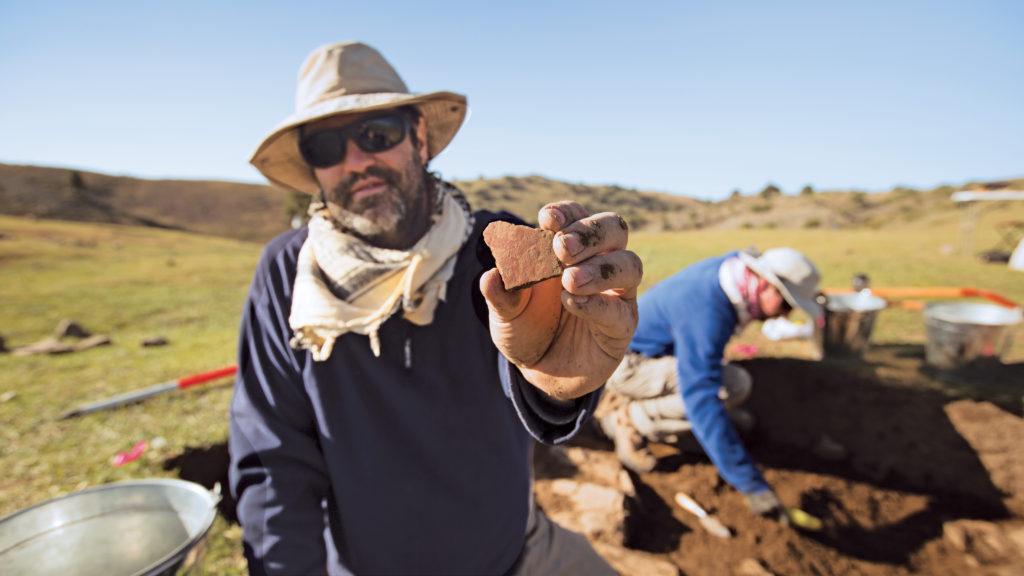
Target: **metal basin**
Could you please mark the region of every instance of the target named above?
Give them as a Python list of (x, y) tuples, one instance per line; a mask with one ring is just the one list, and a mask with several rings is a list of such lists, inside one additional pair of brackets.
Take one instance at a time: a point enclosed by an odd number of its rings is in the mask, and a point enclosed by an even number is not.
[(1022, 320), (1021, 308), (1007, 308), (991, 304), (946, 302), (934, 302), (926, 305), (924, 311), (927, 332), (926, 363), (942, 369), (959, 369), (991, 363), (1001, 363), (1002, 357), (1011, 346), (1014, 329)]
[(886, 301), (866, 290), (856, 293), (828, 294), (825, 306), (825, 322), (823, 340), (825, 356), (859, 356), (866, 350), (878, 312), (886, 307)]
[(77, 575), (82, 576), (147, 576), (181, 574), (195, 565), (201, 545), (214, 520), (219, 496), (192, 482), (170, 479), (148, 479), (108, 484), (76, 492), (40, 503), (0, 519), (0, 572), (23, 576)]

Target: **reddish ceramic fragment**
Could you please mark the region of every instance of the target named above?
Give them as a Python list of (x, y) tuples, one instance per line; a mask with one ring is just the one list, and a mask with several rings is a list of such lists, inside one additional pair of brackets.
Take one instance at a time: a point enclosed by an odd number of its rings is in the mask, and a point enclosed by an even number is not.
[(552, 246), (554, 232), (502, 221), (496, 221), (489, 224), (483, 233), (485, 241), (490, 248), (503, 281), (505, 289), (510, 291), (524, 288), (546, 279), (561, 275), (563, 267), (554, 254)]

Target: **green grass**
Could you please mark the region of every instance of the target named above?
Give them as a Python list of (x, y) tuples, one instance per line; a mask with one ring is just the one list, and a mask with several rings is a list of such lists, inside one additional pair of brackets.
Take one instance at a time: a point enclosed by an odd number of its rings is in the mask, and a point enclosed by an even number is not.
[[(6, 515), (46, 499), (80, 489), (114, 481), (152, 477), (178, 477), (178, 469), (166, 469), (168, 460), (185, 452), (225, 443), (231, 387), (224, 381), (159, 396), (138, 404), (66, 420), (57, 420), (62, 413), (81, 404), (234, 363), (239, 315), (261, 245), (150, 229), (0, 217), (0, 302), (0, 332), (10, 350), (51, 336), (59, 320), (70, 317), (94, 333), (111, 336), (111, 345), (68, 354), (24, 356), (0, 353), (0, 465), (5, 472), (0, 482), (0, 515)], [(897, 229), (839, 231), (820, 229), (729, 230), (632, 235), (631, 246), (645, 262), (644, 289), (698, 259), (754, 244), (762, 249), (786, 245), (805, 251), (820, 267), (826, 286), (847, 287), (854, 272), (869, 273), (875, 286), (970, 286), (989, 290), (1024, 303), (1024, 273), (999, 265), (982, 263), (972, 256), (943, 248), (957, 245), (958, 220), (948, 217), (940, 221), (921, 220)], [(210, 574), (244, 574), (245, 567), (240, 548), (240, 530), (218, 518), (209, 538), (204, 568)], [(924, 343), (925, 334), (920, 312), (894, 309), (881, 312), (872, 341)], [(163, 446), (149, 448), (139, 460), (119, 468), (110, 465), (114, 454), (130, 450), (137, 441), (164, 438)], [(996, 214), (988, 214), (979, 221), (975, 247), (994, 245), (997, 239), (990, 226)], [(1007, 360), (1024, 362), (1024, 337), (1019, 337)], [(150, 335), (168, 338), (168, 346), (147, 348), (139, 343)], [(1001, 214), (997, 218), (1024, 217), (1024, 213)]]
[[(58, 415), (78, 405), (234, 363), (238, 322), (246, 290), (261, 247), (256, 244), (147, 229), (0, 217), (0, 265), (4, 269), (0, 290), (0, 328), (10, 350), (50, 337), (61, 318), (72, 318), (93, 333), (108, 335), (113, 344), (63, 355), (0, 355), (0, 395), (7, 399), (0, 403), (0, 461), (5, 472), (0, 482), (0, 516), (54, 496), (108, 482), (149, 477), (177, 477), (176, 470), (164, 470), (165, 461), (187, 449), (225, 443), (230, 386), (223, 380), (185, 391), (168, 393), (132, 406), (61, 421)], [(205, 567), (213, 574), (244, 574), (244, 560), (240, 560), (239, 533), (220, 519), (211, 534)], [(111, 466), (111, 458), (142, 440), (151, 442), (159, 437), (167, 442), (161, 447), (148, 449), (139, 460), (120, 467)], [(165, 347), (144, 347), (139, 343), (149, 336), (164, 336), (170, 343)]]

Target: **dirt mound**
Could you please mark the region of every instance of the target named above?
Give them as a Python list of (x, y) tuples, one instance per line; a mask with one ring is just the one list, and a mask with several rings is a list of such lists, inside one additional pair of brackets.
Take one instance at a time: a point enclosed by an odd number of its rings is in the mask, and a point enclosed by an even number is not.
[[(756, 416), (757, 426), (744, 440), (785, 505), (798, 507), (824, 520), (821, 532), (801, 532), (750, 514), (739, 494), (721, 480), (692, 437), (673, 445), (655, 445), (660, 464), (651, 474), (631, 475), (625, 483), (609, 442), (592, 428), (565, 447), (539, 447), (536, 453), (538, 502), (554, 517), (587, 534), (593, 541), (655, 555), (687, 575), (760, 574), (859, 574), (868, 576), (902, 574), (1024, 574), (1024, 427), (1018, 390), (1015, 403), (958, 398), (951, 389), (920, 368), (920, 351), (880, 348), (872, 351), (864, 361), (817, 361), (761, 357), (741, 362), (757, 383), (748, 406)], [(572, 524), (575, 503), (554, 485), (567, 480), (621, 491), (621, 510), (606, 510), (603, 526)], [(703, 530), (696, 517), (673, 503), (677, 491), (685, 491), (733, 530), (734, 538), (720, 539)], [(1023, 386), (1022, 367), (1018, 363), (993, 376), (1000, 386)], [(823, 454), (817, 447), (823, 440), (843, 449)], [(625, 574), (641, 574), (626, 561), (615, 564)]]

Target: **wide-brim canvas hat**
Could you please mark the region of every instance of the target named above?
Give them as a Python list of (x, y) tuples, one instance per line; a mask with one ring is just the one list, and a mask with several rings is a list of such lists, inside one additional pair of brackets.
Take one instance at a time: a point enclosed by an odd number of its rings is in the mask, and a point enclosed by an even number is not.
[(824, 313), (822, 305), (816, 300), (820, 275), (816, 267), (805, 255), (794, 249), (785, 247), (769, 249), (757, 257), (742, 251), (738, 254), (742, 262), (757, 274), (767, 280), (779, 290), (781, 294), (792, 307), (801, 309), (813, 318), (820, 318)]
[(295, 112), (280, 123), (266, 136), (249, 160), (270, 182), (296, 191), (313, 194), (320, 188), (310, 168), (299, 152), (299, 127), (315, 120), (343, 114), (358, 114), (406, 106), (416, 106), (426, 124), (428, 156), (432, 159), (449, 144), (463, 123), (468, 109), (466, 96), (452, 92), (411, 93), (395, 70), (376, 49), (358, 42), (345, 42), (318, 47), (310, 54), (300, 67)]

